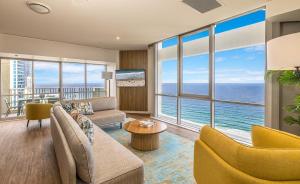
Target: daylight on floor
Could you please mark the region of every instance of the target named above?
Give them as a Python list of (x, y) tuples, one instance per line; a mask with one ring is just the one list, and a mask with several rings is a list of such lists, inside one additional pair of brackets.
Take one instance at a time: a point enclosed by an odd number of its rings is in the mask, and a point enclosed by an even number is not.
[(0, 184), (210, 184), (300, 184), (300, 37), (300, 1), (260, 0), (245, 1), (239, 0), (151, 0), (122, 0), (109, 1), (75, 0), (50, 1), (45, 0), (5, 0), (0, 2), (0, 144)]

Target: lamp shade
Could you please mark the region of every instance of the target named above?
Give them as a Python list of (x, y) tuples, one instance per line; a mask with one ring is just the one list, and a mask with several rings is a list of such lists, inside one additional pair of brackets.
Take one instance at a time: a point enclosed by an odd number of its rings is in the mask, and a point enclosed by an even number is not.
[(267, 46), (267, 69), (270, 70), (294, 70), (295, 66), (299, 66), (300, 64), (300, 33), (293, 33), (295, 34), (291, 34), (279, 37), (268, 41)]
[(113, 72), (102, 72), (102, 79), (108, 80), (112, 79), (113, 75)]

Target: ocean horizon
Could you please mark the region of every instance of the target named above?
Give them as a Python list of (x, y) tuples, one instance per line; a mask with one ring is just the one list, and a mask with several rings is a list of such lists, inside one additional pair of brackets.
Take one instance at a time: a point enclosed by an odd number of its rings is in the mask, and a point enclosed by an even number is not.
[[(249, 132), (252, 125), (264, 125), (264, 99), (265, 101), (264, 93), (265, 87), (263, 83), (215, 83), (215, 100), (233, 101), (236, 102), (260, 104), (261, 106), (244, 105), (222, 102), (215, 102), (215, 126), (218, 128), (224, 128), (235, 129)], [(181, 98), (181, 116), (182, 120), (189, 121), (203, 125), (210, 124), (210, 101), (185, 98)], [(176, 97), (161, 96), (160, 99), (161, 108), (160, 110), (161, 114), (176, 118), (176, 110), (177, 102)], [(208, 95), (208, 84), (202, 83), (183, 83), (183, 92), (189, 94)], [(163, 83), (161, 86), (162, 94), (175, 95), (177, 94), (177, 83)]]

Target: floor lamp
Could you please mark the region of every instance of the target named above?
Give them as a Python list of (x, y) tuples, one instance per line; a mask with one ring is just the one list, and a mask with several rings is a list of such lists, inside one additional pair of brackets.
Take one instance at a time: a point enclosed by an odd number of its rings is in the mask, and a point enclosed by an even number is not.
[(113, 72), (102, 72), (102, 79), (104, 79), (108, 81), (109, 86), (108, 91), (109, 89), (109, 98), (111, 96), (110, 93), (111, 89), (110, 84), (110, 80), (111, 80), (113, 76)]

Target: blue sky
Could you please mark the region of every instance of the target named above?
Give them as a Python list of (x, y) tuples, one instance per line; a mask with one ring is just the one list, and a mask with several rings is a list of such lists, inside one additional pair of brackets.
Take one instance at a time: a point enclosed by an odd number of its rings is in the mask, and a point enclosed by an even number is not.
[[(59, 67), (58, 63), (42, 62), (35, 62), (34, 66), (34, 70), (35, 86), (37, 87), (40, 85), (50, 85), (54, 87), (59, 87)], [(71, 85), (72, 84), (84, 84), (84, 64), (74, 63), (63, 63), (62, 68), (63, 66), (63, 84)], [(87, 67), (87, 83), (89, 84), (93, 84), (98, 83), (96, 84), (104, 83), (104, 81), (101, 76), (102, 72), (106, 69), (104, 65), (96, 65), (88, 64)]]
[[(247, 47), (217, 52), (215, 54), (215, 77), (216, 83), (264, 83), (265, 57), (265, 44)], [(204, 54), (200, 55), (185, 57), (183, 59), (183, 83), (208, 83), (208, 54)], [(265, 21), (265, 10), (260, 10), (255, 12), (217, 24), (216, 29), (217, 34), (237, 28)], [(162, 62), (162, 82), (167, 83), (176, 83), (177, 77), (177, 60), (170, 60)], [(183, 37), (183, 42), (189, 42), (201, 38), (208, 37), (208, 31), (204, 31), (191, 35)], [(178, 41), (176, 37), (171, 39), (167, 40), (162, 43), (162, 48), (164, 48), (176, 45)], [(216, 38), (216, 45), (218, 40)]]

